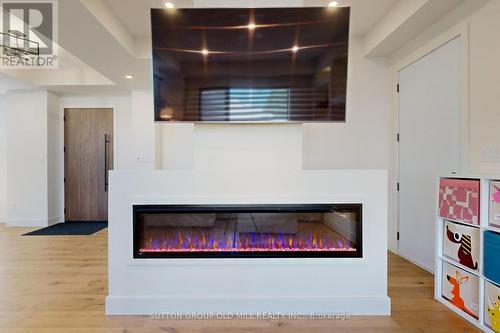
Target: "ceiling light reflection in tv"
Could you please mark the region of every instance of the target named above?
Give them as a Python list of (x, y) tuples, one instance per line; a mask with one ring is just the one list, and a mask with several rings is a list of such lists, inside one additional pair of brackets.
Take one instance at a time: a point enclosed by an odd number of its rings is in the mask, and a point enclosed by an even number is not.
[(330, 8), (326, 8), (186, 9), (167, 10), (163, 9), (151, 9), (153, 57), (155, 121), (218, 122), (345, 122), (349, 25), (349, 7)]

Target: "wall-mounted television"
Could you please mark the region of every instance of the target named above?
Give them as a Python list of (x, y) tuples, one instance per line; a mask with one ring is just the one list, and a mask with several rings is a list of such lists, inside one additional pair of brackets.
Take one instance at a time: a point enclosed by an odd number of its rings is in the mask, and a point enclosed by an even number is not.
[(346, 102), (349, 20), (350, 9), (346, 7), (324, 8), (249, 8), (179, 9), (151, 9), (155, 121), (216, 122), (323, 122), (346, 121)]

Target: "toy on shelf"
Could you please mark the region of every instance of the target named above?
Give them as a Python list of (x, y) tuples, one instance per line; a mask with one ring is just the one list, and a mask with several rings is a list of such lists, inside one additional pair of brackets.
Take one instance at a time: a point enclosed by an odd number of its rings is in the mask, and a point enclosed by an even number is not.
[(453, 305), (464, 312), (477, 319), (479, 316), (478, 308), (479, 298), (479, 281), (478, 277), (468, 273), (465, 271), (447, 263), (443, 263), (443, 277), (442, 296)]
[(480, 234), (479, 229), (455, 223), (449, 221), (445, 221), (445, 227), (443, 241), (443, 254), (453, 260), (471, 269), (476, 270), (478, 269), (479, 250), (479, 244)]
[(494, 227), (500, 228), (500, 181), (490, 181), (490, 192), (489, 215), (489, 224)]
[(493, 284), (487, 281), (485, 284), (485, 304), (486, 308), (485, 315), (485, 322), (486, 326), (490, 327), (494, 332), (500, 333), (500, 288)]

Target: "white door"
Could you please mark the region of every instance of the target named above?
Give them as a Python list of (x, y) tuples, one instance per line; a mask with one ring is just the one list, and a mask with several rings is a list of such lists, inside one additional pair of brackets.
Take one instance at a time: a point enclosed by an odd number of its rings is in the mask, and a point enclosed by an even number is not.
[(399, 132), (400, 136), (399, 149), (399, 254), (404, 257), (429, 270), (434, 272), (435, 244), (436, 183), (437, 175), (459, 172), (460, 162), (460, 44), (460, 38), (456, 38), (427, 55), (399, 72), (399, 91), (398, 99)]

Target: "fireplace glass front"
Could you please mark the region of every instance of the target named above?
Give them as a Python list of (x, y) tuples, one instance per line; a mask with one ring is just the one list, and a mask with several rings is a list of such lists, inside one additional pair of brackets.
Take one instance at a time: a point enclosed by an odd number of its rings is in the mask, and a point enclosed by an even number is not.
[(293, 204), (289, 205), (139, 205), (133, 206), (134, 220), (134, 258), (178, 258), (231, 257), (362, 257), (362, 204)]

